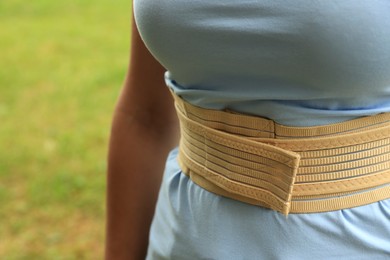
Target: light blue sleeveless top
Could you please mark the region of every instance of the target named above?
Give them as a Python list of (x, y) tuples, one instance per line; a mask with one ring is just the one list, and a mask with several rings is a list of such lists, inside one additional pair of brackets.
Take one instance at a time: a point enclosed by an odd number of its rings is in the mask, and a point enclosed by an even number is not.
[[(189, 102), (207, 108), (231, 110), (270, 118), (281, 124), (293, 126), (308, 126), (328, 124), (383, 112), (390, 112), (390, 0), (334, 0), (320, 1), (296, 0), (292, 1), (264, 0), (134, 0), (134, 9), (137, 26), (148, 49), (167, 70), (165, 77), (167, 85)], [(171, 152), (168, 159), (150, 236), (148, 259), (313, 259), (390, 259), (390, 200), (383, 201), (356, 208), (316, 214), (292, 214), (287, 218), (273, 211), (224, 198), (205, 191), (182, 174), (176, 160), (177, 150)]]

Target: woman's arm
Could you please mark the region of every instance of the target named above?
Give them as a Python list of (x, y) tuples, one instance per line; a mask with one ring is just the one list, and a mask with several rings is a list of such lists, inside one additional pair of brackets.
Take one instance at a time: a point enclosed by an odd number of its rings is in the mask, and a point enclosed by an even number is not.
[(106, 260), (122, 260), (145, 259), (149, 228), (153, 214), (167, 153), (178, 143), (178, 127), (176, 115), (173, 106), (172, 99), (163, 79), (164, 68), (151, 56), (141, 40), (133, 19), (131, 57), (130, 64), (125, 84), (115, 109), (109, 146), (107, 188), (106, 255)]

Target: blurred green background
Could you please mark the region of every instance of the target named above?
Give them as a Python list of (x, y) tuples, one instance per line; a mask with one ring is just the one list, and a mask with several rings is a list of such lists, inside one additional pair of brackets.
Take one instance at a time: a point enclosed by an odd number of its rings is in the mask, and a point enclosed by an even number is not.
[(66, 1), (38, 0), (33, 1), (3, 0), (0, 4), (0, 259), (102, 259), (104, 248), (106, 154), (112, 111), (126, 72), (129, 53), (131, 5), (131, 0), (70, 0)]

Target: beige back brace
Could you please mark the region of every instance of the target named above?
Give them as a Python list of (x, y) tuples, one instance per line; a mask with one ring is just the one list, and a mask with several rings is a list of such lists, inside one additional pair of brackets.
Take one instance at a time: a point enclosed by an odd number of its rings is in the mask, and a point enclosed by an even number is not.
[(178, 160), (182, 171), (198, 185), (211, 192), (236, 200), (272, 209), (287, 215), (291, 213), (311, 213), (337, 210), (359, 206), (390, 198), (390, 113), (383, 113), (325, 126), (303, 127), (293, 127), (281, 125), (269, 119), (230, 112), (206, 109), (189, 104), (177, 95), (173, 94), (181, 128), (180, 150)]

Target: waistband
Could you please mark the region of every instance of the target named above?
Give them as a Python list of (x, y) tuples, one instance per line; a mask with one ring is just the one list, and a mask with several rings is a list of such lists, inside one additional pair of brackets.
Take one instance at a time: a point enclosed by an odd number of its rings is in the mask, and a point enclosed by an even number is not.
[(390, 113), (383, 113), (329, 125), (309, 127), (297, 127), (285, 126), (266, 118), (240, 114), (234, 112), (205, 109), (190, 104), (172, 92), (181, 128), (181, 136), (178, 160), (182, 171), (192, 179), (196, 184), (213, 193), (243, 202), (272, 209), (287, 215), (291, 213), (309, 213), (330, 211), (359, 206), (390, 198)]

